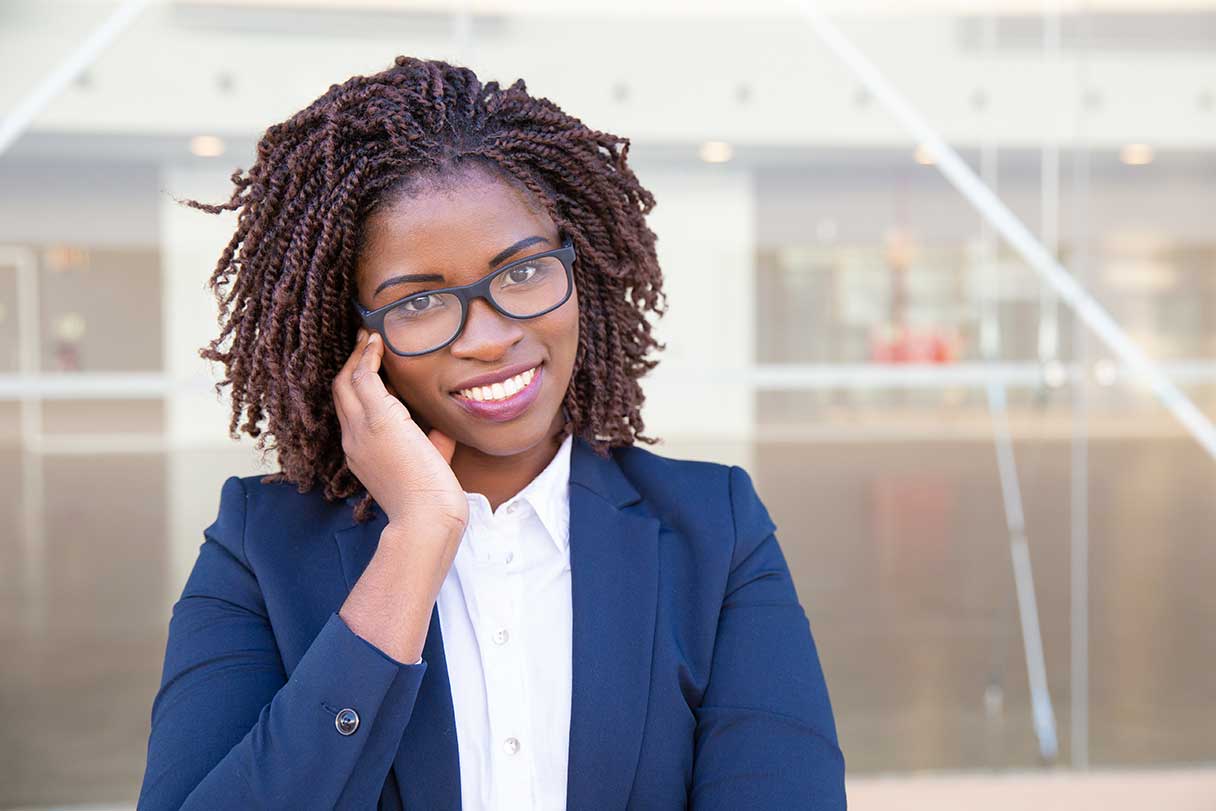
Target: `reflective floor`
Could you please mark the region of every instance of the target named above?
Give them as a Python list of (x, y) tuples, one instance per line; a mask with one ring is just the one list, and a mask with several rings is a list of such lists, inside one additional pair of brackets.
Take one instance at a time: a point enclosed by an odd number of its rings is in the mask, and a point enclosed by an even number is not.
[[(1025, 659), (993, 446), (979, 441), (760, 447), (757, 470), (823, 657), (850, 771), (1029, 767), (1040, 763), (1031, 721)], [(1216, 760), (1216, 683), (1211, 674), (1216, 658), (1216, 546), (1216, 464), (1184, 438), (1090, 442), (1089, 752), (1091, 764), (1106, 766)], [(1065, 763), (1070, 749), (1069, 444), (1061, 441), (1015, 443), (1049, 684)], [(989, 684), (1000, 686), (1000, 702), (984, 702)]]
[[(775, 521), (822, 655), (850, 773), (1036, 767), (1039, 762), (1031, 724), (1025, 665), (1004, 516), (991, 441), (861, 441), (763, 444), (741, 450)], [(134, 802), (142, 775), (150, 707), (158, 682), (169, 607), (218, 503), (219, 483), (231, 472), (252, 472), (244, 455), (196, 452), (190, 459), (154, 454), (50, 456), (40, 460), (44, 508), (24, 527), (22, 455), (10, 446), (0, 457), (0, 713), (0, 806)], [(1187, 439), (1095, 439), (1090, 446), (1090, 761), (1102, 767), (1216, 761), (1216, 632), (1216, 544), (1216, 464)], [(1041, 439), (1016, 443), (1047, 668), (1065, 766), (1069, 751), (1069, 446), (1066, 440)], [(663, 453), (713, 458), (714, 449), (669, 445)], [(41, 582), (36, 594), (27, 594), (26, 582)]]

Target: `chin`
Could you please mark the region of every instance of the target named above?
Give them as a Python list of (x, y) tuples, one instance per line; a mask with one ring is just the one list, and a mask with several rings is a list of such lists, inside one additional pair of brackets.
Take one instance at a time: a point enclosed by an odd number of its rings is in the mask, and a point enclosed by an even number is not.
[(554, 432), (554, 418), (559, 415), (555, 413), (544, 424), (529, 427), (510, 425), (483, 428), (470, 437), (469, 445), (488, 455), (499, 456), (511, 456), (526, 452), (545, 442)]
[[(432, 425), (454, 439), (457, 443), (491, 456), (513, 456), (530, 450), (554, 434), (561, 421), (561, 403), (545, 409), (537, 402), (538, 412), (526, 414), (515, 420), (501, 423), (485, 422), (459, 413), (459, 405), (455, 417)], [(541, 410), (546, 415), (544, 419), (536, 419)]]

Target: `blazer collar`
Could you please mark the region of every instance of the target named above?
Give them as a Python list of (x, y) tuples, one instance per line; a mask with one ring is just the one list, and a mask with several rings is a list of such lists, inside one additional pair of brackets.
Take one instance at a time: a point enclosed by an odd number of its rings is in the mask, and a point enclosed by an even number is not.
[(612, 454), (601, 458), (583, 437), (576, 437), (572, 450), (570, 476), (570, 484), (580, 486), (597, 495), (612, 506), (619, 508), (637, 503), (642, 497), (626, 477)]
[[(626, 806), (637, 768), (649, 694), (658, 587), (660, 521), (646, 513), (639, 494), (611, 455), (601, 458), (582, 437), (575, 437), (571, 453), (569, 480), (572, 620), (572, 680), (567, 783), (567, 808)], [(393, 766), (405, 809), (460, 809), (459, 759), (452, 701), (437, 606), (432, 613), (423, 655), (428, 667)], [(348, 593), (374, 555), (385, 520), (379, 509), (371, 521), (342, 528), (335, 535)]]

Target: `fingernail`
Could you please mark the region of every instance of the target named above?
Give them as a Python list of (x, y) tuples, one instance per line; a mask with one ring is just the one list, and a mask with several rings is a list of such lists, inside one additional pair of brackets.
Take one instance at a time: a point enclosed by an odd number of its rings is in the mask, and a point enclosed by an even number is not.
[(368, 338), (368, 344), (374, 343), (378, 340), (379, 334), (373, 331)]

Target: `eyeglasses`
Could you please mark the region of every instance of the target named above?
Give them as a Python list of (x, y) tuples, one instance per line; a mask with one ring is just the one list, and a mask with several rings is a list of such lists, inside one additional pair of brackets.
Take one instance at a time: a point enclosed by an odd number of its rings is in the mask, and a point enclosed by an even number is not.
[(365, 327), (380, 333), (389, 349), (397, 355), (408, 357), (422, 355), (444, 348), (460, 335), (467, 321), (469, 308), (473, 299), (484, 298), (500, 315), (519, 320), (535, 318), (558, 308), (568, 300), (573, 290), (573, 265), (575, 254), (571, 239), (566, 236), (562, 247), (516, 260), (471, 284), (416, 293), (373, 310), (366, 310), (354, 295), (352, 302)]

